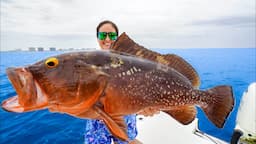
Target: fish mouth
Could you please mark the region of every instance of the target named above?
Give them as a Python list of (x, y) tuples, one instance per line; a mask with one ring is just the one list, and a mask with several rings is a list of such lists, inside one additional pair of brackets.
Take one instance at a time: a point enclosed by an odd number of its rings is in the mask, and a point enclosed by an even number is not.
[(19, 113), (24, 112), (37, 110), (46, 108), (48, 104), (48, 99), (46, 95), (42, 90), (40, 86), (37, 82), (37, 81), (33, 79), (31, 72), (25, 68), (8, 68), (6, 71), (7, 75), (13, 86), (16, 91), (17, 95), (7, 99), (2, 102), (2, 108), (7, 111), (12, 112), (17, 112)]

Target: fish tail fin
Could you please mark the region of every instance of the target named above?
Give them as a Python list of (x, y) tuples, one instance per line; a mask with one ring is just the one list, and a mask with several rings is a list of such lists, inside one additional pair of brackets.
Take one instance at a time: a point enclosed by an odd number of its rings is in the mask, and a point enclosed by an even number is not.
[(202, 106), (203, 111), (205, 112), (207, 116), (218, 128), (222, 128), (223, 127), (227, 117), (232, 110), (234, 105), (234, 100), (233, 96), (232, 87), (223, 85), (224, 86), (218, 86), (207, 90), (206, 92), (210, 93), (213, 97), (213, 102), (209, 102), (208, 105), (204, 106)]

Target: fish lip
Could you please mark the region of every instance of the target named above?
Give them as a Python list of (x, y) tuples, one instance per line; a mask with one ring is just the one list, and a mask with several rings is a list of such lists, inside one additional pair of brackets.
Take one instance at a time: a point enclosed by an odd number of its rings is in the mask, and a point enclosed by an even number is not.
[(2, 107), (5, 111), (12, 112), (23, 112), (24, 110), (24, 108), (19, 105), (18, 100), (18, 96), (14, 96), (8, 99), (3, 101), (1, 105), (2, 105)]
[(3, 109), (10, 112), (22, 112), (31, 111), (44, 108), (47, 104), (48, 102), (47, 98), (44, 93), (43, 95), (41, 89), (38, 83), (34, 80), (32, 75), (30, 71), (26, 68), (7, 68), (6, 72), (8, 77), (17, 93), (17, 96), (12, 97), (5, 100), (1, 104)]

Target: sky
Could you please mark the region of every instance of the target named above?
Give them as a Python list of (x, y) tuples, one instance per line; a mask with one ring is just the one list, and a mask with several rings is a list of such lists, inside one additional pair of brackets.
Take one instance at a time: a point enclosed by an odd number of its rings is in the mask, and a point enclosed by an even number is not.
[(97, 43), (96, 34), (96, 27), (102, 20), (111, 20), (117, 24), (120, 32), (125, 32), (136, 42), (148, 48), (256, 48), (256, 5), (255, 0), (126, 0), (128, 1), (120, 0), (1, 0), (1, 51), (20, 49), (26, 50), (30, 47), (43, 47), (47, 49), (50, 47), (63, 48), (95, 48), (99, 47)]

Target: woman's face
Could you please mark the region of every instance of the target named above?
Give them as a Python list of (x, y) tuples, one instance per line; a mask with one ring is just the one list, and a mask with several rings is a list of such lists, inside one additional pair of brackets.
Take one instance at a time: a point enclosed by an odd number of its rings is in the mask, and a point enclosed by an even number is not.
[[(101, 49), (110, 49), (110, 46), (113, 44), (114, 40), (111, 40), (108, 35), (107, 36), (104, 40), (99, 40), (98, 38), (98, 42)], [(103, 25), (99, 28), (99, 32), (108, 32), (106, 33), (112, 32), (116, 32), (115, 29), (111, 24), (107, 23)]]

